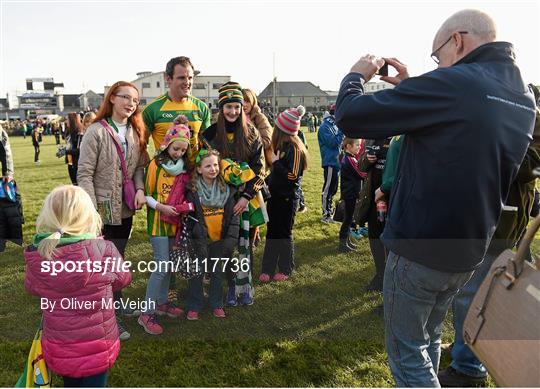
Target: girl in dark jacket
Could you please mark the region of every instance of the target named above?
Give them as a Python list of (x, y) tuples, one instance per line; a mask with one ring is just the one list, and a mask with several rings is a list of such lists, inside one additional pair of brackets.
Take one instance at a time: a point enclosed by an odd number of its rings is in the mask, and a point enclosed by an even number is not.
[[(288, 279), (294, 268), (294, 246), (292, 231), (296, 211), (297, 191), (300, 179), (307, 166), (307, 151), (303, 143), (297, 135), (300, 127), (300, 120), (305, 112), (303, 105), (298, 107), (286, 110), (278, 115), (272, 138), (272, 145), (275, 152), (272, 156), (272, 171), (267, 179), (271, 196), (268, 202), (268, 211), (269, 219), (261, 274), (259, 278), (260, 282), (269, 282), (271, 278), (275, 281), (284, 281)], [(276, 274), (276, 265), (279, 270)]]
[[(235, 202), (235, 189), (226, 184), (220, 174), (219, 153), (215, 150), (201, 149), (195, 161), (196, 165), (190, 189), (186, 192), (186, 200), (194, 204), (195, 212), (194, 218), (199, 222), (188, 219), (188, 224), (197, 254), (199, 268), (206, 273), (210, 273), (210, 280), (209, 301), (215, 317), (224, 318), (222, 287), (222, 269), (224, 265), (223, 261), (229, 261), (233, 266), (240, 266), (237, 258), (232, 258), (233, 252), (238, 242), (239, 230), (239, 216), (233, 213)], [(197, 320), (204, 304), (203, 285), (203, 274), (188, 280), (187, 304), (187, 320)]]
[[(241, 86), (234, 82), (227, 82), (219, 90), (219, 112), (217, 122), (205, 130), (201, 138), (202, 146), (218, 150), (222, 158), (227, 158), (239, 163), (245, 162), (254, 173), (255, 177), (242, 186), (236, 196), (237, 200), (233, 210), (234, 215), (238, 216), (247, 209), (249, 201), (254, 198), (264, 184), (263, 153), (263, 144), (259, 133), (247, 120), (242, 107), (244, 101)], [(235, 274), (229, 266), (226, 271), (229, 289), (226, 297), (227, 305), (233, 306), (237, 305), (237, 299), (235, 285)], [(253, 297), (245, 292), (240, 298), (240, 305), (253, 305)], [(250, 258), (253, 259), (252, 246), (250, 244)], [(251, 243), (254, 235), (250, 235)], [(256, 230), (252, 228), (250, 232)]]
[(344, 154), (341, 163), (341, 198), (345, 203), (345, 208), (344, 219), (339, 234), (339, 252), (350, 252), (356, 249), (350, 238), (350, 230), (353, 220), (354, 211), (361, 187), (362, 181), (367, 174), (360, 171), (357, 158), (362, 146), (362, 140), (345, 137), (343, 143)]

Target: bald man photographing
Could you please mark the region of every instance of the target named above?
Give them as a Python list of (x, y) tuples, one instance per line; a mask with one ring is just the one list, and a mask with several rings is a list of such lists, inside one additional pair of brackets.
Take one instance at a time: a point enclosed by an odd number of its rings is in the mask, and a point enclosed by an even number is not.
[[(402, 146), (385, 229), (381, 239), (389, 251), (383, 287), (386, 347), (392, 372), (397, 386), (420, 387), (436, 387), (440, 385), (437, 377), (443, 322), (453, 297), (481, 263), (493, 234), (512, 183), (532, 137), (535, 114), (533, 95), (523, 81), (514, 60), (514, 50), (509, 42), (496, 42), (496, 29), (493, 20), (485, 13), (475, 10), (463, 10), (453, 15), (444, 22), (433, 40), (431, 57), (438, 65), (437, 69), (417, 77), (409, 77), (406, 65), (394, 58), (380, 58), (373, 55), (362, 56), (341, 83), (335, 115), (337, 124), (347, 137), (374, 139), (407, 133)], [(397, 86), (371, 95), (364, 95), (364, 84), (374, 76), (385, 62), (397, 70), (397, 76), (380, 78)]]

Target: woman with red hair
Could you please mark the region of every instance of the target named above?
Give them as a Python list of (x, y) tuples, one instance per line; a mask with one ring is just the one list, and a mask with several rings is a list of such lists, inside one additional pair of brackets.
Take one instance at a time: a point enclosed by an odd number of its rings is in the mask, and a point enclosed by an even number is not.
[[(97, 114), (93, 124), (87, 128), (81, 144), (77, 178), (78, 184), (89, 194), (103, 220), (104, 227), (103, 232), (105, 239), (112, 241), (116, 246), (123, 258), (131, 230), (134, 212), (132, 208), (140, 209), (145, 202), (144, 169), (149, 160), (146, 148), (145, 128), (139, 105), (139, 93), (134, 84), (120, 80), (110, 87)], [(129, 205), (124, 201), (123, 172), (121, 159), (125, 161), (128, 178), (134, 181), (136, 193), (134, 204)], [(119, 324), (120, 340), (128, 339), (130, 334)], [(124, 316), (136, 316), (140, 311), (123, 309)], [(122, 295), (116, 294), (114, 299), (120, 299)]]

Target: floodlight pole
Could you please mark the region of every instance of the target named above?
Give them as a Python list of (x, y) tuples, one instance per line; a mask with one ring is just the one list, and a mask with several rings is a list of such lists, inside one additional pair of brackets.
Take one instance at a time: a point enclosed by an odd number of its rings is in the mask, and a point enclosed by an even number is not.
[(272, 105), (274, 117), (278, 116), (277, 115), (277, 110), (276, 91), (276, 84), (275, 65), (275, 52), (273, 52), (273, 94)]

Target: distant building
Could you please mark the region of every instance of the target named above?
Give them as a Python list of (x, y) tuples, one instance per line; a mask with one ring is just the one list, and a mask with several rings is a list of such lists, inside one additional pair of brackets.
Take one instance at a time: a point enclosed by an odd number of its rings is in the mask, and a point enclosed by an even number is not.
[(81, 107), (79, 98), (80, 94), (64, 94), (59, 96), (59, 100), (61, 101), (62, 110), (60, 110), (64, 113), (74, 112), (78, 112), (82, 109)]
[(19, 119), (20, 117), (19, 110), (12, 107), (10, 109), (10, 105), (9, 96), (6, 98), (0, 98), (0, 120)]
[(142, 107), (144, 106), (157, 97), (165, 93), (167, 86), (165, 80), (165, 71), (155, 73), (148, 71), (145, 71), (137, 73), (137, 79), (133, 80), (132, 82), (139, 90), (141, 94), (140, 98)]
[(219, 88), (225, 83), (231, 80), (231, 76), (209, 75), (199, 75), (195, 77), (193, 85), (193, 95), (201, 100), (206, 103), (209, 107), (213, 109), (218, 107), (219, 92)]
[[(164, 71), (154, 73), (149, 71), (137, 72), (137, 79), (131, 82), (137, 86), (141, 94), (141, 105), (143, 106), (147, 104), (157, 97), (162, 95), (167, 92), (168, 88), (165, 77)], [(219, 94), (218, 90), (225, 82), (230, 81), (231, 76), (207, 75), (202, 75), (198, 74), (194, 77), (192, 94), (213, 108), (217, 107)]]
[(27, 90), (17, 97), (18, 101), (19, 115), (21, 119), (34, 118), (39, 115), (58, 114), (62, 109), (62, 103), (56, 90), (56, 88), (64, 87), (63, 83), (55, 83), (53, 78), (27, 78), (26, 80)]
[[(290, 107), (295, 107), (302, 104), (308, 112), (325, 110), (329, 105), (335, 102), (336, 96), (322, 90), (317, 86), (310, 82), (304, 81), (275, 81), (275, 95), (277, 108), (278, 112)], [(270, 82), (266, 88), (257, 96), (261, 106), (273, 106), (272, 102), (274, 94), (274, 82)]]
[(329, 105), (336, 103), (337, 97), (339, 93), (338, 91), (324, 91), (328, 94), (329, 98)]
[(78, 96), (79, 102), (79, 106), (85, 111), (91, 111), (89, 110), (99, 109), (105, 95), (96, 93), (91, 90), (86, 91), (88, 92), (82, 94)]

